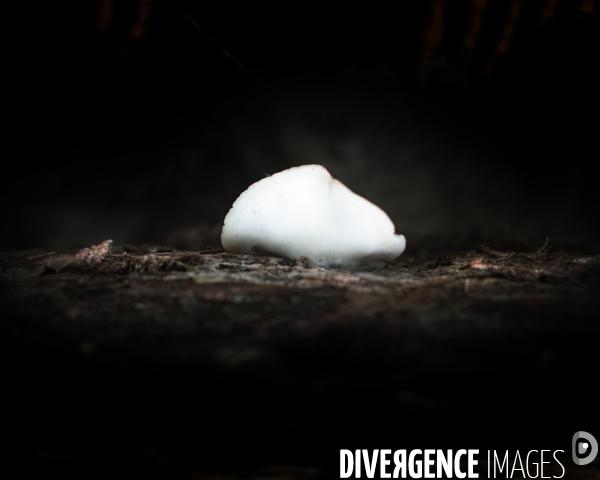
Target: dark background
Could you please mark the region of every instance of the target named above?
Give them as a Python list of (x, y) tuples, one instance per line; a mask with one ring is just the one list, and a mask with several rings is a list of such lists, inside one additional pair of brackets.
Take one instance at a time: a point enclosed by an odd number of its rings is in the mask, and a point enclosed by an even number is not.
[[(462, 238), (447, 248), (472, 249), (483, 239), (494, 248), (535, 251), (549, 235), (556, 248), (598, 251), (599, 18), (597, 1), (486, 2), (478, 34), (468, 38), (478, 2), (435, 2), (373, 3), (1, 2), (3, 234), (0, 238), (1, 249), (61, 249), (91, 245), (112, 237), (116, 246), (147, 243), (194, 249), (219, 245), (220, 224), (237, 195), (265, 174), (306, 163), (324, 163), (335, 177), (386, 210), (408, 242), (407, 255), (433, 239)], [(31, 417), (44, 423), (18, 430), (19, 416), (11, 418), (11, 433), (20, 432), (9, 450), (15, 472), (35, 455), (19, 445), (53, 445), (36, 453), (39, 463), (20, 471), (58, 478), (79, 478), (84, 467), (89, 478), (185, 478), (201, 450), (204, 470), (259, 467), (275, 459), (278, 464), (329, 465), (338, 453), (330, 448), (392, 448), (402, 427), (392, 404), (378, 404), (377, 390), (358, 389), (351, 405), (366, 405), (364, 411), (342, 408), (347, 392), (320, 399), (271, 387), (267, 382), (244, 386), (245, 377), (223, 380), (217, 372), (193, 372), (194, 365), (160, 363), (124, 373), (120, 365), (84, 360), (74, 364), (68, 355), (44, 369), (44, 358), (34, 358), (24, 371), (35, 372), (36, 384), (27, 386), (29, 403), (16, 413), (35, 407), (35, 394), (62, 413), (71, 413), (62, 432), (60, 419), (39, 412)], [(427, 388), (460, 394), (466, 400), (472, 387), (499, 399), (491, 412), (486, 404), (466, 404), (449, 414), (442, 408), (424, 414), (417, 402), (414, 411), (404, 412), (413, 441), (396, 448), (459, 446), (463, 448), (557, 448), (557, 439), (569, 439), (586, 412), (556, 412), (563, 419), (543, 446), (554, 409), (573, 404), (578, 385), (553, 385), (554, 370), (539, 378), (519, 377), (519, 368), (510, 366), (499, 385), (488, 378), (437, 381)], [(299, 358), (296, 373), (309, 379), (326, 359), (316, 356), (307, 367)], [(77, 463), (67, 462), (80, 439), (95, 442)], [(502, 401), (523, 395), (522, 410), (501, 410)], [(518, 433), (502, 429), (517, 413), (524, 424)], [(319, 353), (339, 345), (345, 338), (325, 338)], [(250, 71), (240, 68), (211, 41), (211, 37)], [(385, 385), (387, 372), (373, 372), (373, 385)], [(196, 408), (198, 385), (186, 382), (202, 377), (202, 402)], [(171, 464), (160, 471), (160, 454), (167, 451)], [(10, 386), (23, 384), (18, 371), (15, 365)], [(547, 389), (548, 401), (541, 410), (536, 403)], [(305, 425), (320, 425), (322, 415), (325, 428), (307, 432)], [(192, 17), (205, 32), (196, 29), (180, 10)], [(507, 354), (511, 346), (503, 342), (497, 355)], [(65, 392), (73, 393), (72, 406), (65, 404)], [(80, 404), (99, 408), (93, 416)], [(52, 372), (62, 381), (43, 381)], [(279, 439), (282, 424), (289, 436)]]
[[(485, 2), (479, 32), (467, 41), (478, 2), (320, 3), (2, 2), (2, 151), (5, 231), (0, 240), (2, 248), (71, 248), (112, 238), (116, 244), (157, 243), (185, 248), (218, 245), (219, 225), (238, 194), (264, 175), (298, 164), (324, 163), (333, 175), (386, 210), (411, 247), (420, 236), (466, 230), (498, 230), (509, 242), (523, 236), (538, 247), (549, 234), (552, 239), (589, 236), (598, 232), (595, 189), (598, 179), (598, 2), (526, 2)], [(242, 70), (186, 19), (176, 6), (193, 18), (216, 42), (252, 72)]]

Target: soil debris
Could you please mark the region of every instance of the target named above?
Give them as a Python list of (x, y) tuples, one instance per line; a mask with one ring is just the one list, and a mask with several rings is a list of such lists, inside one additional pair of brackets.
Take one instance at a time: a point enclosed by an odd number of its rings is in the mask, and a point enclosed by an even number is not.
[(47, 270), (51, 270), (59, 272), (69, 266), (76, 267), (94, 267), (103, 261), (110, 253), (113, 242), (112, 240), (107, 240), (99, 244), (79, 250), (76, 254), (65, 254), (54, 257), (47, 260), (45, 265)]

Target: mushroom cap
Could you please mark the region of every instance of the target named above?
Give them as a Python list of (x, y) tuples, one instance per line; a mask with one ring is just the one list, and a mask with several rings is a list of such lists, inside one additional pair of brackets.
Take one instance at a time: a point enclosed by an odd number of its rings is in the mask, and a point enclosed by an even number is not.
[(268, 254), (295, 259), (302, 256), (307, 257), (309, 266), (328, 266), (332, 265), (351, 266), (365, 265), (380, 266), (400, 255), (405, 249), (406, 241), (403, 235), (396, 235), (394, 225), (386, 213), (374, 204), (353, 192), (339, 181), (333, 178), (323, 165), (304, 165), (285, 170), (256, 182), (240, 195), (225, 218), (221, 239), (223, 247), (230, 253), (247, 254), (257, 251), (262, 254)]

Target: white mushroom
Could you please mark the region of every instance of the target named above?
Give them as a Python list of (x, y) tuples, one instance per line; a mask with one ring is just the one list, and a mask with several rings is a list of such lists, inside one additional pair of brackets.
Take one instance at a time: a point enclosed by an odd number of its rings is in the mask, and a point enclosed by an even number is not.
[(285, 170), (256, 182), (240, 195), (225, 218), (221, 239), (223, 247), (230, 253), (241, 254), (259, 253), (296, 259), (303, 256), (307, 258), (309, 266), (357, 266), (362, 264), (379, 267), (399, 256), (405, 250), (406, 242), (404, 235), (396, 235), (394, 224), (383, 210), (350, 190), (335, 178), (321, 165), (304, 165)]

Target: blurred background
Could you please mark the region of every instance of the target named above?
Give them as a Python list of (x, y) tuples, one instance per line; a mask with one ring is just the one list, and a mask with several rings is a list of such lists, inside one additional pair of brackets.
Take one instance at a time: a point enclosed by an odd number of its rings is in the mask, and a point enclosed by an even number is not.
[(298, 164), (319, 163), (355, 191), (382, 207), (409, 241), (446, 232), (490, 231), (509, 239), (525, 238), (540, 247), (546, 235), (556, 238), (586, 238), (598, 236), (597, 191), (599, 168), (599, 21), (597, 1), (489, 1), (485, 0), (364, 3), (119, 2), (103, 0), (90, 2), (3, 1), (1, 5), (2, 125), (2, 190), (6, 230), (0, 239), (0, 248), (74, 248), (112, 238), (116, 244), (152, 243), (190, 249), (219, 245), (221, 222), (240, 192), (264, 176)]

